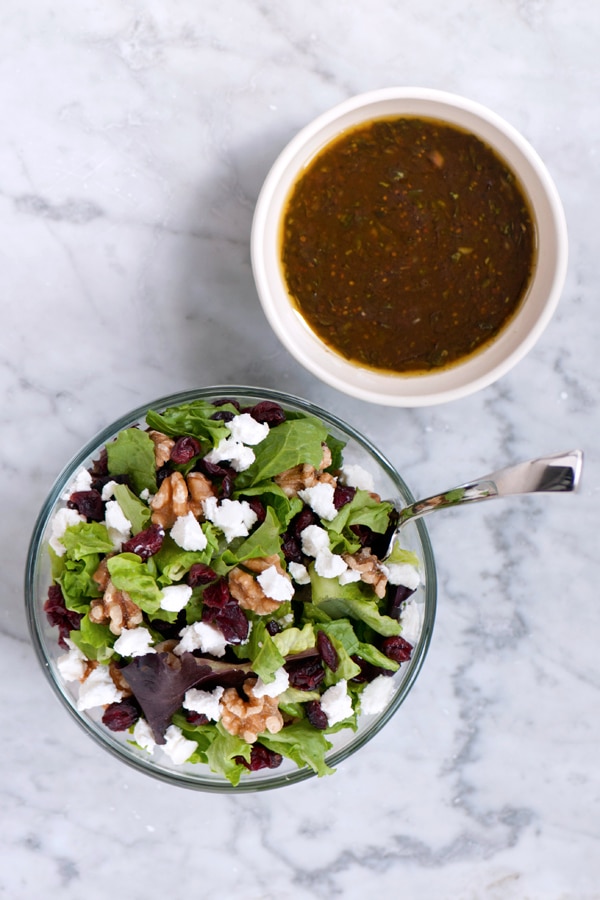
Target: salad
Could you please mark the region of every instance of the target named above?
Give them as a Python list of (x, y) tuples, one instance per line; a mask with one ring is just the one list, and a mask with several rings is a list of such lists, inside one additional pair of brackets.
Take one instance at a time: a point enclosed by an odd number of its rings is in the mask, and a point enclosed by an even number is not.
[(78, 470), (50, 524), (49, 549), (52, 579), (43, 609), (63, 651), (56, 662), (60, 676), (77, 690), (77, 709), (99, 715), (104, 726), (150, 754), (164, 754), (174, 765), (203, 764), (235, 785), (251, 771), (280, 766), (284, 758), (321, 776), (332, 772), (325, 759), (337, 731), (357, 728), (359, 716), (377, 715), (385, 709), (398, 687), (392, 676), (410, 658), (421, 628), (420, 606), (412, 597), (420, 581), (420, 560), (394, 537), (398, 514), (393, 504), (375, 494), (371, 474), (344, 461), (344, 444), (318, 417), (265, 400), (244, 409), (235, 398), (213, 401), (202, 399), (147, 413), (145, 423), (121, 430), (89, 466)]

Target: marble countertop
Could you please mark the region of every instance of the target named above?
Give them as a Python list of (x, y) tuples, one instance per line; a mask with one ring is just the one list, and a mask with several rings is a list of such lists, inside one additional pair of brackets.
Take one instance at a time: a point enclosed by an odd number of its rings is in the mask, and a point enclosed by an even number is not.
[[(0, 691), (2, 713), (0, 895), (11, 900), (182, 897), (300, 900), (375, 896), (509, 900), (591, 900), (600, 897), (600, 692), (598, 586), (600, 411), (597, 220), (600, 63), (600, 6), (579, 0), (360, 0), (352, 4), (312, 0), (204, 2), (4, 0), (0, 36), (0, 233), (2, 436)], [(365, 432), (396, 465), (415, 494), (431, 493), (511, 462), (580, 445), (586, 453), (583, 487), (578, 496), (517, 499), (439, 515), (429, 523), (440, 579), (438, 616), (428, 659), (410, 696), (387, 728), (329, 779), (313, 779), (277, 793), (224, 797), (171, 788), (122, 766), (82, 734), (53, 696), (33, 654), (25, 620), (22, 583), (28, 540), (40, 506), (61, 466), (99, 429), (143, 401), (196, 386), (237, 383), (276, 387), (313, 400)], [(293, 134), (317, 114), (355, 93), (392, 84), (416, 84), (458, 92), (492, 107), (522, 131), (544, 159), (563, 198), (570, 234), (569, 270), (559, 309), (533, 352), (497, 384), (461, 401), (424, 409), (385, 409), (352, 399), (318, 382), (294, 361), (269, 330), (257, 299), (249, 260), (249, 233), (256, 196), (271, 163)]]

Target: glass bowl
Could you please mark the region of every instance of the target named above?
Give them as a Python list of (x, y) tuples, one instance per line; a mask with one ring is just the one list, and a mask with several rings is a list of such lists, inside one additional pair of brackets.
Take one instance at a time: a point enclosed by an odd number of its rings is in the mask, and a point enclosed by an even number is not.
[[(123, 429), (143, 423), (148, 409), (161, 410), (198, 399), (213, 401), (224, 397), (235, 398), (244, 406), (251, 406), (261, 400), (272, 400), (287, 410), (318, 417), (326, 424), (330, 433), (345, 442), (344, 463), (358, 464), (373, 475), (376, 492), (399, 508), (414, 500), (403, 480), (380, 452), (364, 437), (332, 415), (304, 400), (285, 394), (260, 388), (217, 386), (163, 397), (136, 409), (103, 430), (76, 454), (57, 478), (41, 510), (33, 532), (26, 565), (25, 599), (30, 632), (37, 655), (52, 688), (68, 712), (92, 739), (123, 762), (138, 770), (168, 783), (206, 791), (229, 793), (244, 792), (282, 787), (314, 776), (312, 769), (298, 767), (286, 758), (279, 768), (248, 772), (235, 787), (223, 775), (212, 773), (206, 765), (189, 763), (175, 765), (165, 754), (156, 751), (151, 755), (132, 742), (129, 733), (112, 732), (101, 723), (102, 707), (82, 712), (77, 709), (77, 694), (73, 682), (65, 683), (59, 671), (56, 661), (65, 651), (58, 646), (56, 628), (50, 626), (43, 608), (52, 578), (48, 544), (51, 533), (51, 522), (57, 510), (66, 505), (65, 492), (79, 470), (98, 458), (101, 449)], [(405, 525), (402, 531), (402, 546), (416, 552), (421, 562), (421, 583), (412, 597), (420, 611), (421, 629), (410, 660), (403, 663), (393, 676), (394, 690), (390, 702), (378, 715), (359, 715), (357, 730), (344, 729), (326, 737), (334, 744), (326, 757), (326, 764), (334, 769), (376, 735), (396, 712), (412, 687), (425, 658), (431, 638), (436, 606), (436, 578), (433, 554), (425, 525), (419, 521)]]

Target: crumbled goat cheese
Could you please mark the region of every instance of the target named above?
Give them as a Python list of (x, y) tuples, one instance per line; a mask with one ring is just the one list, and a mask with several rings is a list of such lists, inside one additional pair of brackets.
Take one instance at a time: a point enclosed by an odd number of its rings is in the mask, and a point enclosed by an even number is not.
[(68, 638), (65, 639), (68, 647), (68, 652), (60, 656), (57, 660), (57, 666), (61, 675), (66, 682), (79, 681), (83, 679), (87, 666), (87, 659), (78, 647)]
[(302, 551), (307, 555), (316, 557), (321, 550), (329, 550), (329, 537), (326, 530), (317, 525), (310, 525), (303, 529), (300, 536), (301, 540)]
[(101, 498), (104, 503), (112, 499), (114, 495), (114, 489), (118, 484), (115, 480), (110, 480), (103, 486), (101, 494)]
[(156, 745), (152, 731), (146, 720), (143, 718), (139, 718), (136, 723), (133, 730), (132, 736), (135, 742), (141, 747), (151, 753), (152, 753)]
[(414, 646), (417, 644), (422, 630), (422, 609), (421, 605), (411, 598), (410, 598), (402, 604), (400, 620), (402, 627), (402, 631), (401, 636), (408, 642)]
[(103, 665), (97, 665), (90, 673), (80, 686), (79, 697), (77, 703), (77, 709), (81, 711), (119, 701), (123, 698), (123, 692), (116, 687), (111, 677), (108, 667)]
[(273, 698), (281, 695), (289, 686), (289, 673), (282, 667), (275, 671), (273, 681), (266, 683), (259, 677), (256, 683), (252, 689), (252, 693), (255, 697), (260, 698), (266, 696)]
[(307, 568), (302, 563), (290, 562), (288, 565), (288, 570), (294, 581), (300, 585), (305, 585), (310, 583), (310, 576)]
[(186, 606), (192, 594), (192, 589), (189, 585), (181, 584), (167, 586), (161, 590), (160, 608), (172, 612), (179, 612)]
[(257, 580), (267, 598), (280, 602), (291, 600), (294, 594), (294, 588), (290, 579), (284, 575), (280, 574), (274, 565), (266, 569), (257, 576)]
[(335, 489), (333, 485), (327, 482), (318, 482), (317, 484), (299, 491), (298, 496), (322, 519), (329, 521), (333, 520), (339, 513), (335, 506), (333, 501)]
[(321, 708), (325, 713), (330, 727), (344, 720), (353, 714), (353, 710), (351, 698), (347, 691), (347, 683), (345, 679), (342, 679), (331, 687), (326, 690), (321, 697)]
[(84, 468), (80, 468), (75, 475), (71, 483), (61, 495), (60, 499), (68, 501), (71, 495), (76, 492), (87, 491), (91, 490), (92, 477), (89, 471)]
[(114, 550), (119, 551), (123, 543), (128, 540), (131, 535), (131, 523), (124, 514), (117, 500), (111, 500), (106, 503), (105, 522), (108, 531), (109, 537), (113, 544)]
[(366, 470), (361, 466), (357, 464), (349, 464), (343, 466), (339, 479), (343, 485), (354, 487), (359, 490), (364, 490), (370, 492), (374, 492), (374, 482), (372, 474)]
[(196, 622), (183, 628), (179, 635), (180, 641), (174, 649), (175, 655), (181, 655), (185, 652), (192, 652), (198, 649), (213, 656), (220, 657), (224, 655), (225, 649), (229, 642), (226, 640), (220, 630), (211, 624), (203, 622)]
[(352, 569), (349, 567), (341, 573), (338, 580), (341, 585), (345, 585), (351, 583), (356, 582), (361, 580), (361, 576), (359, 571)]
[(161, 745), (163, 752), (177, 765), (185, 763), (198, 748), (197, 742), (185, 738), (181, 729), (174, 725), (170, 725), (165, 732), (165, 744)]
[(150, 492), (148, 488), (145, 488), (140, 492), (139, 497), (142, 501), (149, 503), (153, 496)]
[(420, 576), (418, 571), (414, 566), (409, 563), (382, 563), (380, 567), (382, 571), (387, 577), (389, 583), (393, 585), (402, 585), (414, 591), (420, 583)]
[(220, 700), (224, 692), (224, 686), (218, 686), (212, 691), (203, 691), (198, 689), (192, 688), (187, 691), (184, 697), (182, 706), (187, 710), (206, 715), (211, 720), (218, 721), (221, 717), (222, 712)]
[(147, 628), (141, 626), (130, 629), (123, 629), (120, 636), (115, 642), (114, 649), (120, 656), (127, 657), (141, 656), (150, 653), (156, 653), (155, 649), (151, 646), (153, 642), (153, 637)]
[(329, 549), (319, 551), (315, 559), (315, 571), (321, 576), (325, 578), (335, 578), (342, 575), (348, 567), (341, 555), (333, 554)]
[(241, 501), (225, 499), (219, 502), (216, 497), (208, 497), (203, 503), (204, 512), (207, 519), (222, 530), (228, 543), (236, 537), (248, 536), (250, 528), (257, 522), (257, 516), (250, 506), (247, 501)]
[(224, 461), (228, 461), (237, 472), (245, 471), (255, 461), (255, 455), (253, 450), (231, 436), (221, 440), (217, 446), (206, 455), (205, 459), (211, 463), (218, 463)]
[(66, 549), (61, 540), (67, 528), (87, 520), (74, 509), (70, 509), (65, 507), (58, 510), (52, 521), (51, 531), (51, 535), (49, 539), (49, 545), (53, 549), (57, 556), (61, 557), (66, 553)]
[(360, 696), (361, 712), (368, 715), (373, 715), (382, 712), (387, 706), (395, 692), (396, 686), (392, 678), (384, 675), (379, 675), (369, 683), (365, 687)]
[(269, 432), (269, 425), (266, 423), (260, 423), (247, 413), (243, 413), (234, 417), (227, 425), (234, 440), (247, 445), (256, 445), (263, 441), (267, 436)]
[(207, 545), (207, 538), (194, 514), (190, 510), (186, 516), (181, 516), (177, 518), (170, 531), (170, 535), (177, 545), (187, 551), (200, 551), (205, 549)]

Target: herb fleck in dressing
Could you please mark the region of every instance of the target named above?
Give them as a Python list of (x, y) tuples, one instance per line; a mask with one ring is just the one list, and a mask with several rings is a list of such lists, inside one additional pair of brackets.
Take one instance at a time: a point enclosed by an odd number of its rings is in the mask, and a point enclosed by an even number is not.
[(344, 133), (320, 152), (292, 189), (284, 214), (281, 237), (281, 260), (288, 291), (307, 324), (334, 350), (359, 365), (390, 372), (418, 373), (457, 363), (492, 340), (514, 315), (526, 293), (535, 260), (535, 229), (528, 204), (516, 177), (493, 150), (473, 135), (435, 120), (407, 117), (376, 120)]

